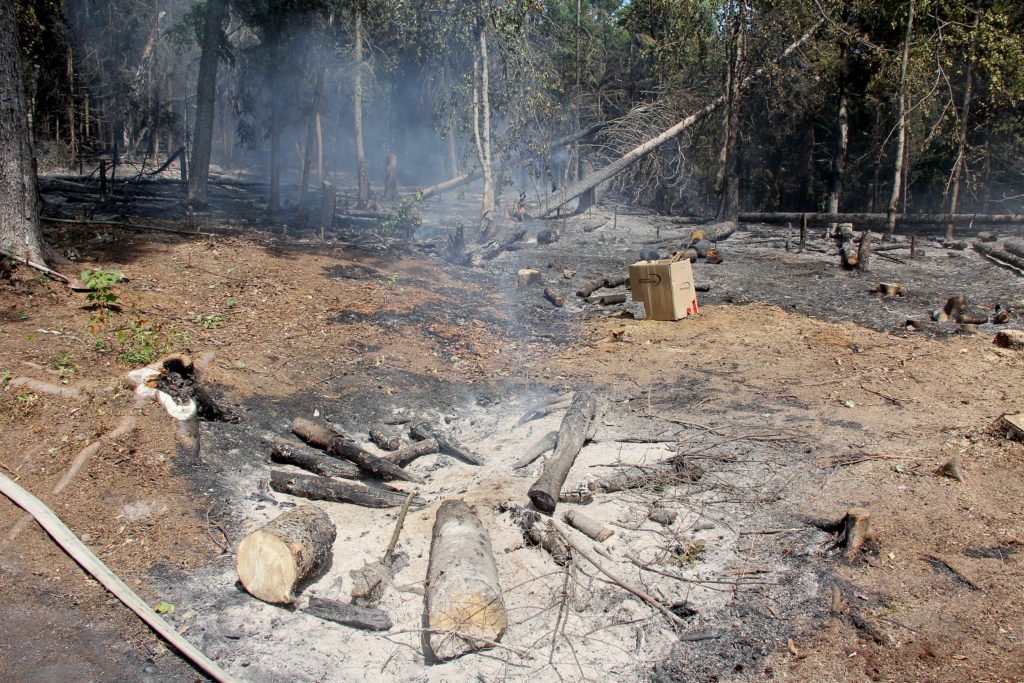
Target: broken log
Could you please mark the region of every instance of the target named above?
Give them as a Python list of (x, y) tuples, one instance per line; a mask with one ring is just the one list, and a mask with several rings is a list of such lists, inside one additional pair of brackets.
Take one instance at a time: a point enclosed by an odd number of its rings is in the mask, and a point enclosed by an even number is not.
[[(708, 117), (727, 101), (727, 94), (723, 94), (684, 119), (655, 137), (639, 145), (615, 161), (595, 172), (587, 175), (552, 197), (546, 204), (544, 211), (545, 215), (553, 213), (573, 199), (596, 187), (620, 173), (642, 158), (676, 137), (684, 131)], [(811, 39), (825, 21), (820, 20), (798, 39), (786, 48), (772, 63), (778, 63), (794, 52)], [(744, 78), (739, 85), (739, 89), (744, 89), (766, 72), (768, 65), (763, 65)]]
[(581, 298), (589, 298), (596, 290), (605, 286), (605, 278), (598, 278), (586, 284), (578, 290), (577, 289), (576, 295)]
[[(294, 474), (276, 470), (271, 472), (270, 486), (273, 491), (314, 500), (352, 504), (374, 508), (383, 508), (400, 507), (406, 498), (406, 493), (392, 490), (338, 481), (330, 478), (314, 475)], [(413, 501), (420, 505), (423, 501)]]
[(447, 436), (433, 429), (426, 423), (411, 425), (410, 432), (413, 437), (419, 440), (435, 439), (441, 452), (453, 456), (469, 464), (476, 465), (484, 465), (484, 460), (452, 437)]
[(552, 513), (555, 509), (561, 489), (572, 466), (587, 437), (596, 414), (597, 402), (593, 395), (586, 391), (578, 391), (561, 423), (555, 450), (548, 460), (541, 475), (529, 490), (529, 496), (535, 507), (543, 512)]
[(392, 628), (392, 622), (387, 613), (380, 609), (349, 604), (334, 600), (311, 597), (308, 605), (303, 611), (318, 618), (358, 629), (376, 631), (386, 631)]
[(527, 230), (520, 230), (515, 233), (507, 240), (497, 245), (490, 250), (483, 253), (483, 258), (487, 260), (491, 260), (510, 248), (514, 244), (523, 240), (526, 234)]
[(236, 568), (241, 584), (253, 596), (266, 602), (281, 604), (289, 604), (295, 601), (295, 589), (304, 580), (312, 577), (330, 561), (336, 534), (335, 525), (326, 512), (314, 506), (308, 505), (292, 509), (246, 536), (237, 547)]
[(648, 515), (648, 519), (663, 526), (669, 526), (674, 523), (678, 516), (677, 512), (664, 509), (665, 508), (655, 508), (650, 511)]
[(873, 536), (872, 531), (871, 514), (869, 510), (864, 508), (850, 508), (844, 519), (844, 528), (841, 540), (844, 550), (844, 556), (848, 562), (852, 562), (865, 542)]
[(948, 299), (943, 310), (949, 317), (953, 317), (959, 313), (967, 304), (967, 299), (966, 294), (958, 294)]
[(997, 347), (1015, 350), (1024, 350), (1024, 330), (1018, 330), (1011, 329), (998, 331), (995, 336), (993, 342)]
[(539, 245), (549, 245), (559, 240), (559, 234), (557, 230), (549, 229), (543, 229), (537, 233), (536, 240)]
[(499, 640), (505, 632), (508, 622), (489, 537), (479, 518), (462, 500), (446, 500), (438, 508), (432, 534), (426, 590), (428, 640), (431, 652), (439, 660), (451, 659), (482, 648)]
[(907, 292), (906, 288), (902, 285), (898, 283), (878, 283), (869, 291), (872, 293), (879, 293), (885, 296), (905, 296)]
[(337, 192), (332, 183), (323, 180), (322, 187), (322, 199), (319, 226), (322, 231), (333, 228), (335, 214), (337, 202)]
[(541, 274), (539, 270), (531, 268), (522, 268), (517, 273), (517, 287), (522, 289), (541, 281)]
[(550, 431), (533, 444), (526, 449), (522, 457), (513, 464), (513, 469), (518, 469), (526, 466), (530, 464), (546, 452), (554, 448), (557, 443), (558, 432), (554, 431)]
[(992, 247), (987, 244), (977, 242), (973, 245), (974, 249), (987, 258), (997, 263), (997, 265), (1010, 266), (1015, 272), (1024, 273), (1024, 259), (996, 247)]
[(544, 297), (556, 307), (562, 307), (564, 304), (564, 298), (554, 290), (549, 287), (544, 289)]
[(857, 269), (867, 272), (870, 268), (870, 259), (872, 252), (872, 236), (870, 231), (865, 230), (862, 234), (859, 241), (857, 256)]
[(309, 444), (325, 450), (337, 456), (351, 461), (367, 472), (383, 480), (397, 479), (417, 483), (424, 483), (422, 478), (406, 472), (400, 467), (389, 461), (371, 454), (344, 437), (334, 434), (325, 426), (304, 418), (294, 418), (291, 431)]
[(580, 505), (588, 505), (593, 502), (593, 494), (585, 485), (581, 485), (575, 489), (571, 489), (563, 490), (559, 495), (559, 502)]
[(598, 122), (556, 139), (549, 143), (549, 151), (554, 151), (561, 147), (568, 145), (597, 133), (602, 129), (612, 123), (611, 121)]
[(570, 510), (565, 513), (564, 518), (567, 523), (572, 527), (583, 533), (590, 538), (598, 542), (603, 542), (613, 535), (614, 531), (596, 520), (578, 511)]
[(271, 449), (271, 459), (273, 463), (293, 465), (322, 476), (350, 479), (361, 479), (365, 473), (356, 465), (348, 461), (329, 457), (318, 451), (309, 448), (300, 442), (275, 436), (272, 442)]
[(479, 170), (475, 169), (471, 172), (423, 189), (419, 191), (419, 195), (423, 200), (433, 196), (437, 196), (471, 182), (479, 176)]
[(369, 428), (368, 434), (371, 441), (379, 448), (386, 451), (397, 451), (401, 445), (401, 432), (386, 425), (374, 425)]
[(602, 296), (598, 299), (598, 303), (603, 306), (613, 305), (625, 303), (627, 301), (628, 295), (624, 293), (619, 294), (614, 294)]
[(527, 543), (540, 547), (549, 553), (556, 564), (560, 566), (565, 566), (570, 562), (571, 558), (569, 547), (561, 536), (542, 521), (540, 514), (531, 510), (523, 510), (524, 537)]
[(439, 452), (439, 445), (436, 439), (429, 438), (408, 445), (393, 452), (388, 455), (387, 459), (399, 467), (404, 467), (420, 457)]

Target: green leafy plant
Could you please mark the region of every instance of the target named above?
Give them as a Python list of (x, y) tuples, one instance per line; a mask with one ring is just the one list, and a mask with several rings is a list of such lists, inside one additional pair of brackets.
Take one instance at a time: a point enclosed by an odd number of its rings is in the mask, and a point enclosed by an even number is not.
[(208, 315), (198, 316), (195, 321), (199, 325), (206, 329), (216, 329), (220, 324), (226, 320), (226, 316), (222, 314), (210, 314)]
[(422, 223), (422, 217), (417, 206), (424, 200), (422, 192), (418, 191), (411, 197), (401, 200), (393, 214), (380, 223), (380, 233), (382, 240), (386, 242), (396, 232), (403, 231), (410, 236)]
[(231, 297), (227, 299), (226, 304), (227, 308), (234, 308), (237, 304), (237, 300), (235, 297)]
[(161, 334), (146, 321), (141, 319), (135, 319), (130, 322), (128, 327), (118, 330), (116, 335), (122, 351), (117, 358), (122, 362), (133, 365), (145, 365), (156, 359), (165, 348)]
[(12, 375), (9, 370), (5, 369), (0, 377), (0, 387), (6, 389), (9, 383), (12, 378)]
[(72, 360), (72, 356), (70, 351), (64, 351), (55, 355), (51, 362), (51, 366), (58, 371), (61, 379), (77, 372), (78, 366)]
[(94, 311), (90, 321), (89, 333), (95, 336), (103, 325), (108, 321), (110, 312), (116, 307), (119, 298), (112, 290), (113, 285), (122, 280), (124, 276), (115, 271), (85, 269), (81, 272), (80, 277), (88, 289), (86, 296), (87, 301)]
[(28, 314), (26, 310), (24, 309), (20, 309), (17, 314), (19, 320), (23, 321), (28, 319)]

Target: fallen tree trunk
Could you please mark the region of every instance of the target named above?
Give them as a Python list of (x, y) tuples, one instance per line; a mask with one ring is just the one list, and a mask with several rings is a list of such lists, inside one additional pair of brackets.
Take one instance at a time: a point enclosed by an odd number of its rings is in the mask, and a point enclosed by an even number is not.
[(419, 194), (422, 199), (426, 199), (433, 196), (437, 196), (471, 182), (479, 176), (479, 170), (475, 169), (468, 173), (430, 187), (420, 190)]
[(402, 492), (338, 481), (324, 477), (313, 475), (294, 474), (280, 471), (271, 471), (270, 487), (278, 492), (314, 500), (353, 504), (365, 507), (378, 508), (400, 507), (405, 502), (406, 494)]
[(557, 443), (558, 436), (558, 432), (554, 431), (550, 431), (532, 445), (528, 447), (521, 458), (513, 464), (513, 469), (525, 467), (534, 461), (544, 453), (554, 448)]
[[(544, 215), (551, 214), (573, 199), (596, 187), (629, 167), (634, 163), (716, 111), (728, 98), (723, 94), (683, 120), (655, 137), (643, 143), (615, 161), (596, 172), (588, 175), (560, 192), (549, 200), (545, 206)], [(821, 20), (788, 47), (783, 52), (774, 62), (779, 62), (787, 57), (811, 39), (825, 21)], [(743, 89), (763, 74), (767, 69), (767, 65), (759, 68), (742, 80), (738, 88)]]
[(386, 631), (392, 628), (392, 622), (387, 613), (379, 609), (354, 605), (334, 600), (311, 597), (308, 605), (303, 611), (318, 618), (354, 628), (375, 631)]
[(531, 510), (523, 510), (523, 516), (524, 538), (529, 544), (539, 546), (550, 554), (554, 562), (560, 566), (565, 566), (570, 562), (571, 558), (569, 547), (558, 533), (545, 524), (544, 524), (540, 514)]
[(1008, 265), (1024, 274), (1024, 259), (1001, 249), (985, 244), (979, 242), (974, 244), (975, 250), (986, 257), (997, 262), (997, 264)]
[(314, 506), (308, 505), (292, 509), (246, 536), (237, 547), (236, 568), (240, 581), (248, 593), (266, 602), (291, 605), (295, 599), (295, 589), (302, 581), (313, 576), (328, 563), (336, 536), (335, 525), (326, 512)]
[(388, 455), (388, 460), (400, 467), (404, 467), (418, 458), (428, 454), (437, 453), (440, 449), (437, 439), (431, 438), (426, 439), (413, 443), (393, 452)]
[(466, 463), (479, 466), (484, 464), (484, 460), (453, 438), (445, 435), (433, 429), (426, 423), (420, 423), (412, 426), (409, 431), (413, 437), (420, 440), (434, 439), (437, 443), (441, 452), (454, 456)]
[(529, 490), (529, 496), (535, 507), (544, 512), (550, 513), (554, 511), (565, 479), (585, 441), (596, 414), (597, 406), (596, 399), (588, 391), (579, 391), (574, 398), (560, 426), (556, 447), (552, 455), (548, 460), (541, 475)]
[(328, 428), (313, 421), (303, 418), (294, 418), (292, 425), (292, 431), (306, 442), (323, 449), (337, 456), (351, 461), (367, 472), (384, 480), (398, 479), (422, 484), (424, 479), (406, 472), (392, 462), (376, 456), (360, 448), (352, 441), (331, 433)]
[[(814, 224), (849, 223), (865, 225), (885, 225), (887, 221), (887, 214), (881, 213), (807, 213), (785, 212), (747, 212), (738, 214), (739, 221), (745, 223), (799, 223), (804, 216), (808, 222)], [(948, 223), (963, 224), (1024, 224), (1024, 214), (906, 214), (896, 216), (896, 225), (916, 225), (927, 224), (944, 225)]]
[(488, 534), (476, 514), (461, 500), (446, 500), (438, 509), (432, 534), (426, 590), (428, 641), (433, 655), (440, 660), (451, 659), (487, 646), (499, 640), (507, 629), (508, 619), (498, 581), (497, 571)]
[(483, 253), (483, 258), (486, 260), (490, 260), (496, 257), (508, 249), (514, 244), (522, 240), (525, 236), (527, 232), (526, 230), (520, 230), (513, 234), (510, 238), (491, 249)]
[(271, 460), (276, 463), (293, 465), (318, 475), (329, 477), (336, 477), (348, 479), (362, 479), (364, 472), (356, 465), (348, 461), (329, 457), (308, 447), (301, 443), (293, 440), (276, 437), (272, 440), (271, 451)]
[(564, 298), (560, 294), (550, 287), (546, 287), (543, 292), (545, 298), (556, 307), (562, 307), (564, 304)]
[(401, 444), (401, 435), (398, 430), (394, 429), (387, 425), (372, 425), (368, 433), (371, 441), (379, 448), (386, 451), (394, 451), (398, 450)]

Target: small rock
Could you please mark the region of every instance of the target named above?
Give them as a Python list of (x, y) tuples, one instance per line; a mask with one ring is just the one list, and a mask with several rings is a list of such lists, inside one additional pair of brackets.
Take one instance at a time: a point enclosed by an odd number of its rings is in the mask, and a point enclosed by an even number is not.
[(648, 518), (652, 521), (665, 526), (671, 525), (676, 519), (678, 515), (677, 511), (672, 511), (661, 508), (655, 508), (649, 513)]

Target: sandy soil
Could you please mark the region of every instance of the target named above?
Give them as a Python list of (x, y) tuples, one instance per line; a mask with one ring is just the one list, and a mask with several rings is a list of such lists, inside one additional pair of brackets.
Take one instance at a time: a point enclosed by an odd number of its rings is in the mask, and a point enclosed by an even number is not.
[[(561, 241), (546, 250), (531, 243), (479, 270), (456, 267), (403, 245), (383, 252), (258, 235), (193, 239), (116, 232), (53, 234), (54, 241), (75, 244), (83, 263), (118, 269), (130, 279), (115, 286), (121, 307), (98, 335), (109, 348), (97, 348), (82, 296), (20, 268), (0, 280), (0, 372), (79, 387), (84, 398), (71, 400), (7, 385), (0, 393), (0, 457), (4, 471), (43, 499), (112, 567), (148, 599), (171, 601), (178, 630), (245, 680), (762, 680), (1020, 680), (1022, 655), (1020, 498), (1024, 492), (1024, 447), (994, 426), (1002, 414), (1021, 410), (1024, 355), (994, 347), (988, 325), (977, 335), (935, 339), (905, 332), (900, 325), (968, 285), (979, 306), (1024, 299), (1018, 279), (967, 251), (950, 256), (934, 245), (918, 264), (879, 263), (871, 277), (842, 273), (825, 253), (789, 254), (748, 230), (723, 243), (724, 265), (696, 264), (697, 279), (714, 283), (700, 317), (674, 323), (627, 319), (571, 296), (582, 281), (621, 269), (644, 243), (686, 230), (651, 217), (623, 215), (592, 233), (567, 220)], [(426, 477), (426, 507), (410, 514), (402, 536), (395, 587), (383, 601), (396, 626), (389, 634), (365, 634), (256, 601), (237, 586), (231, 551), (243, 534), (300, 500), (269, 491), (267, 435), (285, 434), (294, 416), (319, 416), (362, 438), (373, 420), (398, 414), (430, 419), (450, 429), (487, 459), (479, 469), (440, 455), (423, 458), (409, 468)], [(0, 553), (4, 679), (193, 680), (196, 675), (29, 523)], [(567, 572), (524, 543), (513, 512), (542, 463), (516, 473), (510, 466), (524, 446), (558, 425), (561, 413), (516, 426), (535, 400), (583, 386), (599, 395), (602, 411), (594, 441), (584, 449), (566, 485), (586, 484), (628, 463), (652, 464), (675, 454), (705, 471), (698, 482), (664, 481), (636, 491), (600, 495), (582, 510), (615, 528), (602, 563), (668, 603), (686, 603), (694, 612), (680, 631), (580, 560)], [(488, 526), (512, 622), (500, 648), (445, 664), (425, 663), (421, 641), (422, 594), (434, 507), (451, 495), (466, 498)], [(170, 419), (155, 406), (133, 410), (116, 331), (134, 320), (151, 323), (161, 350), (216, 351), (210, 380), (243, 415), (239, 424), (205, 423), (198, 459), (176, 454)], [(302, 594), (344, 598), (352, 587), (349, 571), (380, 555), (394, 524), (395, 513), (322, 503), (340, 530), (331, 569)], [(848, 565), (830, 549), (832, 537), (807, 523), (808, 518), (837, 518), (854, 505), (872, 509), (878, 538), (856, 562)], [(531, 264), (570, 299), (562, 310), (549, 306), (538, 289), (516, 290), (514, 272)], [(906, 300), (885, 300), (867, 294), (871, 278), (914, 283)], [(77, 454), (99, 438), (102, 445), (60, 495), (49, 494)], [(444, 234), (457, 202), (429, 206), (425, 237)], [(955, 454), (964, 459), (964, 485), (934, 472)], [(5, 500), (0, 505), (0, 532), (8, 537), (21, 514)], [(134, 412), (138, 428), (113, 441), (102, 437)], [(657, 506), (680, 513), (669, 528), (646, 519)], [(833, 585), (844, 598), (837, 614), (830, 610)], [(638, 436), (664, 443), (623, 443)]]

